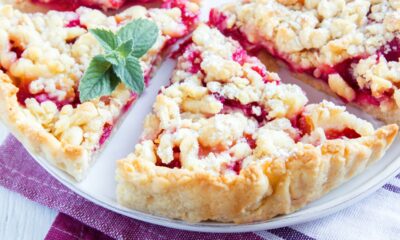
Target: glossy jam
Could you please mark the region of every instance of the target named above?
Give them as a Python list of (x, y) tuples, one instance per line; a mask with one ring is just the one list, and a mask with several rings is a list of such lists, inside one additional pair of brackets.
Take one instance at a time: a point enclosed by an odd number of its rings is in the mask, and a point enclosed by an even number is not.
[(242, 168), (242, 166), (243, 160), (238, 160), (234, 162), (228, 166), (228, 170), (229, 169), (233, 171), (238, 175), (239, 175)]
[(34, 98), (40, 103), (47, 101), (51, 101), (56, 105), (59, 110), (65, 105), (70, 104), (74, 107), (81, 103), (80, 102), (77, 91), (75, 90), (73, 94), (72, 94), (64, 100), (60, 101), (57, 99), (49, 96), (47, 93), (43, 92), (35, 94), (30, 93), (29, 90), (29, 83), (21, 83), (18, 87), (19, 89), (17, 93), (17, 99), (20, 104), (24, 106), (25, 106), (25, 100), (29, 98)]
[[(224, 110), (235, 109), (240, 110), (248, 117), (252, 117), (258, 121), (260, 123), (261, 123), (266, 120), (267, 112), (264, 107), (260, 105), (261, 104), (255, 102), (247, 104), (243, 104), (239, 101), (235, 99), (228, 99), (224, 97), (217, 93), (214, 93), (214, 95), (224, 106)], [(254, 108), (257, 107), (261, 109), (261, 113), (258, 115), (254, 113), (253, 108)]]
[(325, 131), (326, 138), (330, 140), (335, 139), (345, 138), (352, 139), (361, 137), (361, 135), (354, 130), (350, 128), (346, 128), (342, 130), (330, 129)]
[(297, 142), (300, 141), (303, 136), (310, 133), (311, 131), (311, 127), (308, 123), (306, 119), (302, 114), (298, 114), (297, 116), (291, 119), (291, 123), (293, 127), (294, 128), (298, 130), (298, 132), (297, 137), (296, 135), (294, 139), (296, 143)]
[(113, 129), (113, 125), (112, 125), (108, 123), (106, 123), (103, 127), (103, 133), (101, 137), (100, 136), (99, 144), (100, 146), (104, 145), (104, 144), (106, 141), (111, 135)]
[(241, 65), (243, 65), (245, 63), (247, 56), (247, 54), (245, 50), (240, 48), (239, 48), (233, 53), (232, 58), (233, 60), (237, 62)]
[(65, 26), (65, 27), (70, 28), (77, 27), (86, 28), (83, 24), (82, 26), (79, 18), (76, 19), (70, 20)]
[(162, 159), (157, 159), (156, 166), (160, 166), (170, 168), (181, 168), (180, 155), (180, 151), (179, 147), (174, 147), (173, 150), (173, 155), (174, 159), (168, 164), (163, 163), (161, 160)]
[(198, 22), (198, 15), (195, 13), (194, 13), (187, 8), (186, 5), (187, 0), (164, 0), (164, 2), (162, 6), (164, 8), (172, 8), (176, 7), (180, 9), (182, 13), (182, 21), (184, 25), (188, 27), (187, 32)]
[(201, 53), (198, 51), (193, 51), (191, 52), (190, 52), (188, 57), (187, 59), (191, 62), (191, 66), (189, 70), (189, 72), (195, 74), (202, 70), (200, 65), (202, 61)]
[(246, 140), (246, 141), (250, 147), (251, 149), (255, 149), (257, 145), (256, 144), (256, 140), (252, 137), (253, 136), (249, 134), (245, 134), (244, 136)]

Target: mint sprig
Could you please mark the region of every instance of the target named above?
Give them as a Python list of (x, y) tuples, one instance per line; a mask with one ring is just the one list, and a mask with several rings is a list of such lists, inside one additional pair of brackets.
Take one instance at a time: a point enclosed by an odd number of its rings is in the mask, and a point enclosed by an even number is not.
[(150, 21), (145, 19), (139, 19), (131, 22), (122, 27), (115, 33), (109, 30), (101, 29), (90, 29), (89, 32), (93, 34), (104, 50), (104, 54), (97, 55), (92, 59), (79, 84), (80, 101), (83, 102), (99, 97), (109, 95), (114, 91), (118, 84), (122, 82), (130, 89), (139, 94), (143, 92), (144, 88), (144, 78), (139, 59), (153, 46), (157, 39), (158, 35), (158, 29), (157, 25)]

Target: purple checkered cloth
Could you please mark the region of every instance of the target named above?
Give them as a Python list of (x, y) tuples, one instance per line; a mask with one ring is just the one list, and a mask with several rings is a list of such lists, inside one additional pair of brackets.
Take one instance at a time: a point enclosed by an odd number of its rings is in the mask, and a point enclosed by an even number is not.
[(333, 215), (316, 221), (299, 225), (271, 230), (249, 233), (227, 234), (210, 234), (177, 230), (146, 223), (117, 214), (94, 204), (77, 195), (57, 181), (38, 165), (14, 137), (8, 136), (0, 147), (0, 185), (19, 193), (31, 200), (56, 210), (60, 212), (45, 239), (57, 240), (70, 239), (204, 239), (297, 239), (301, 240), (320, 239), (399, 239), (400, 235), (400, 174), (372, 196), (351, 207)]

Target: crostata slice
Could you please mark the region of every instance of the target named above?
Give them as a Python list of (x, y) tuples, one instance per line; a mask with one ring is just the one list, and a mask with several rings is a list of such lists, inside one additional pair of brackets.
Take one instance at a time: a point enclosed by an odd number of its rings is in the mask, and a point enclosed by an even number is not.
[(210, 22), (224, 33), (237, 39), (248, 48), (261, 48), (265, 49), (274, 56), (286, 62), (293, 71), (304, 73), (303, 79), (320, 89), (337, 95), (347, 102), (353, 103), (367, 112), (388, 123), (400, 123), (400, 33), (400, 1), (392, 0), (377, 1), (365, 0), (347, 1), (343, 0), (325, 1), (306, 0), (302, 1), (267, 0), (239, 0), (210, 12)]
[[(155, 69), (160, 62), (167, 47), (188, 33), (196, 21), (195, 17), (198, 12), (198, 5), (186, 0), (186, 4), (179, 7), (146, 9), (140, 6), (134, 6), (114, 16), (107, 16), (97, 10), (82, 7), (73, 12), (63, 12), (51, 11), (47, 13), (26, 14), (7, 6), (0, 7), (0, 119), (10, 130), (33, 154), (41, 156), (79, 180), (83, 177), (93, 162), (95, 157), (111, 134), (120, 117), (137, 98), (137, 94), (129, 89), (123, 84), (115, 85), (111, 96), (103, 96), (84, 102), (80, 101), (78, 86), (91, 60), (103, 51), (99, 41), (88, 29), (101, 28), (113, 32), (137, 19), (144, 19), (158, 26), (154, 44), (137, 62), (146, 83), (149, 81)], [(185, 18), (190, 14), (192, 19)]]
[(170, 85), (162, 88), (153, 106), (153, 111), (146, 118), (142, 138), (136, 146), (135, 151), (117, 164), (117, 199), (124, 206), (158, 215), (195, 222), (209, 220), (242, 223), (268, 219), (278, 215), (291, 213), (323, 195), (363, 170), (383, 155), (392, 142), (398, 130), (397, 124), (389, 125), (376, 129), (368, 122), (346, 112), (345, 108), (326, 101), (316, 104), (307, 104), (307, 97), (298, 86), (283, 83), (277, 74), (267, 71), (265, 67), (257, 58), (249, 56), (239, 43), (222, 35), (218, 30), (201, 24), (193, 33), (192, 39), (183, 45)]

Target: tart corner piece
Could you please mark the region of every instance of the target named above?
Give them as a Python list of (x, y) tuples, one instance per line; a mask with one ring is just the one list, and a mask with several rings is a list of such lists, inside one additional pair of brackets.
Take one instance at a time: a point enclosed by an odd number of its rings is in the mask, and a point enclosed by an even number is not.
[(400, 75), (400, 17), (400, 10), (396, 1), (338, 1), (334, 2), (318, 1), (296, 1), (262, 0), (246, 1), (240, 0), (211, 11), (210, 18), (210, 23), (217, 27), (224, 33), (233, 37), (238, 40), (248, 49), (264, 49), (272, 55), (286, 63), (293, 72), (303, 73), (305, 81), (327, 93), (334, 94), (340, 98), (346, 103), (351, 103), (386, 123), (395, 123), (400, 124), (400, 91), (399, 87)]
[(393, 141), (398, 131), (397, 125), (389, 125), (376, 129), (368, 122), (346, 112), (345, 108), (326, 101), (316, 104), (308, 104), (304, 92), (297, 86), (281, 82), (278, 75), (268, 71), (257, 58), (249, 56), (237, 42), (224, 36), (217, 30), (201, 24), (193, 33), (192, 40), (184, 45), (170, 84), (161, 90), (153, 106), (153, 112), (147, 116), (141, 142), (136, 145), (134, 153), (117, 163), (117, 197), (120, 205), (157, 215), (193, 222), (206, 221), (234, 222), (239, 223), (267, 220), (275, 216), (290, 213), (313, 201), (363, 170), (382, 156)]
[[(59, 168), (67, 172), (79, 180), (83, 178), (84, 172), (89, 168), (90, 156), (87, 151), (83, 147), (73, 144), (68, 144), (62, 143), (53, 135), (45, 130), (35, 117), (41, 117), (45, 118), (57, 111), (56, 106), (51, 104), (42, 104), (43, 108), (41, 112), (37, 112), (38, 116), (33, 115), (30, 111), (25, 109), (18, 103), (17, 96), (18, 88), (12, 82), (8, 75), (0, 73), (0, 101), (1, 121), (28, 150), (32, 154), (43, 157), (44, 159), (49, 160)], [(40, 108), (40, 105), (35, 106)], [(45, 107), (48, 112), (45, 112)], [(69, 137), (74, 138), (74, 136)]]
[(198, 7), (189, 2), (182, 4), (178, 1), (170, 1), (171, 4), (162, 8), (145, 8), (141, 6), (134, 6), (114, 16), (108, 16), (97, 10), (82, 7), (73, 12), (50, 11), (45, 14), (40, 13), (30, 14), (19, 11), (8, 5), (0, 7), (0, 108), (2, 113), (0, 118), (10, 130), (32, 153), (45, 159), (78, 180), (82, 180), (95, 160), (96, 154), (100, 152), (119, 122), (120, 117), (126, 112), (139, 95), (120, 83), (110, 95), (96, 98), (86, 102), (80, 102), (78, 88), (80, 81), (92, 58), (104, 51), (98, 41), (87, 30), (91, 28), (104, 28), (115, 32), (127, 23), (139, 18), (144, 18), (158, 25), (157, 41), (139, 60), (145, 84), (149, 82), (152, 75), (161, 61), (166, 50), (178, 39), (187, 35), (197, 22)]

